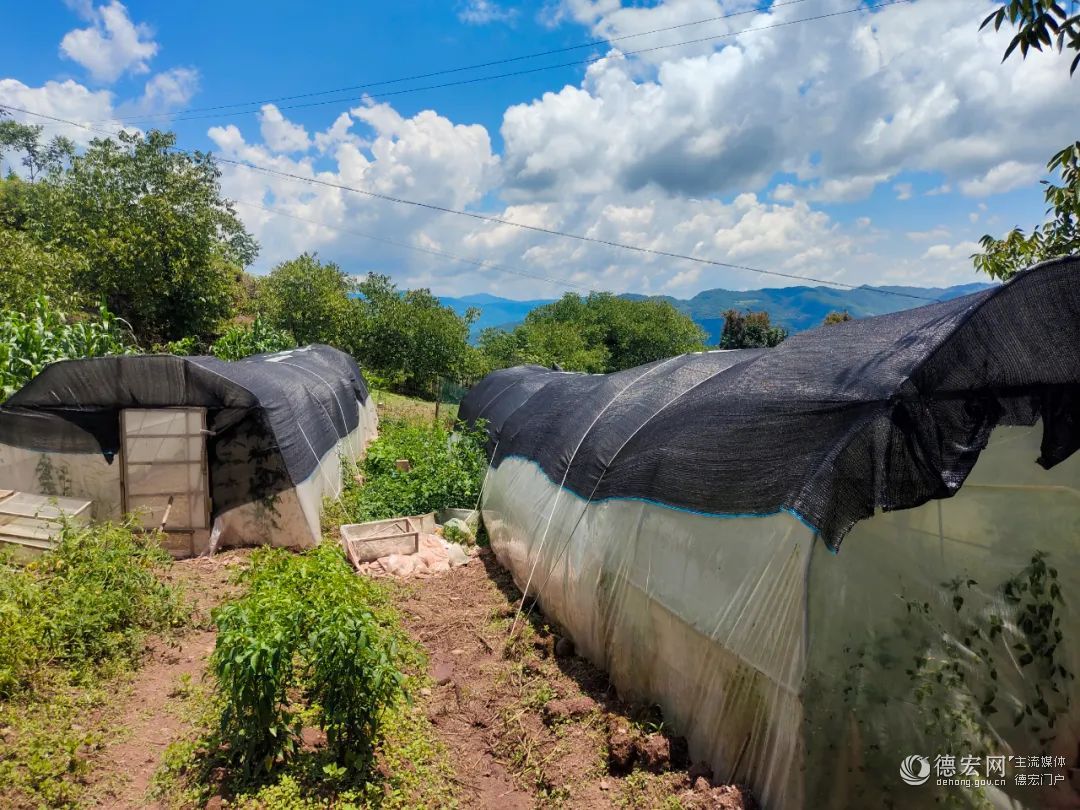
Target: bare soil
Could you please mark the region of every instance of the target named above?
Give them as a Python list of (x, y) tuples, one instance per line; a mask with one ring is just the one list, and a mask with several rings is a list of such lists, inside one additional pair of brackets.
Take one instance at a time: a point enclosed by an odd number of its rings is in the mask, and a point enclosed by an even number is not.
[(208, 657), (213, 650), (215, 634), (210, 628), (209, 611), (227, 599), (235, 590), (230, 582), (238, 567), (246, 564), (249, 551), (229, 551), (210, 559), (199, 558), (177, 562), (171, 569), (170, 578), (182, 586), (195, 608), (195, 629), (169, 640), (155, 638), (149, 639), (145, 660), (129, 683), (118, 688), (123, 690), (96, 721), (114, 729), (111, 740), (95, 753), (90, 763), (87, 794), (90, 806), (114, 808), (141, 808), (159, 806), (147, 796), (152, 779), (169, 744), (191, 732), (190, 724), (177, 709), (180, 697), (190, 684), (200, 683), (205, 676)]
[[(685, 741), (665, 734), (657, 712), (621, 703), (602, 673), (574, 654), (572, 644), (534, 612), (513, 627), (521, 594), (486, 549), (465, 566), (401, 586), (399, 604), (407, 629), (427, 649), (433, 685), (414, 697), (450, 753), (461, 807), (500, 810), (555, 806), (571, 808), (753, 808), (750, 795), (738, 786), (713, 785), (707, 766), (687, 762)], [(213, 557), (177, 562), (171, 573), (196, 602), (198, 628), (170, 641), (151, 639), (143, 666), (97, 719), (115, 729), (110, 741), (93, 754), (87, 779), (90, 806), (117, 808), (159, 807), (148, 793), (168, 744), (194, 734), (191, 722), (179, 709), (184, 691), (203, 680), (214, 640), (208, 612), (231, 595), (236, 568), (247, 564), (248, 551), (231, 551)]]
[(663, 720), (648, 708), (628, 706), (619, 700), (603, 674), (573, 652), (573, 645), (535, 613), (517, 622), (517, 630), (510, 636), (521, 596), (508, 574), (486, 549), (465, 566), (410, 586), (400, 603), (409, 630), (429, 651), (431, 676), (436, 683), (426, 701), (428, 715), (453, 756), (465, 808), (525, 808), (548, 805), (575, 808), (631, 807), (740, 808), (753, 806), (748, 793), (738, 786), (713, 786), (707, 766), (687, 762), (685, 741), (657, 731)]

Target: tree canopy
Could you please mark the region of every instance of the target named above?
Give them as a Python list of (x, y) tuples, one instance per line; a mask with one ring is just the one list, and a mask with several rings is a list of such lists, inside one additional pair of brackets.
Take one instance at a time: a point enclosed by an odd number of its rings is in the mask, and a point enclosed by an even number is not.
[[(22, 153), (28, 180), (9, 175), (0, 198), (0, 225), (28, 236), (31, 243), (9, 236), (5, 239), (33, 263), (35, 252), (60, 255), (71, 273), (70, 284), (82, 298), (104, 304), (130, 323), (141, 340), (171, 340), (214, 331), (234, 310), (242, 270), (257, 254), (257, 245), (220, 191), (218, 170), (210, 154), (175, 149), (175, 135), (154, 130), (145, 135), (120, 132), (116, 139), (96, 139), (80, 154), (74, 154), (63, 142), (40, 146), (40, 128), (2, 121), (11, 136), (7, 146)], [(26, 276), (27, 271), (4, 268), (5, 274)]]
[(772, 325), (768, 312), (748, 312), (742, 313), (732, 309), (724, 313), (725, 320), (719, 345), (720, 349), (733, 349), (774, 347), (786, 339), (788, 333), (784, 328)]
[(690, 351), (702, 350), (706, 335), (697, 324), (667, 301), (649, 299), (635, 300), (607, 293), (592, 293), (585, 297), (569, 292), (557, 301), (532, 310), (523, 323), (510, 332), (487, 330), (480, 336), (479, 345), (494, 367), (526, 363), (558, 366), (565, 369), (593, 372), (613, 372)]
[[(1005, 280), (1031, 264), (1057, 256), (1080, 253), (1080, 139), (1054, 154), (1047, 165), (1048, 173), (1059, 177), (1059, 181), (1044, 181), (1047, 221), (1026, 233), (1017, 226), (1001, 239), (987, 233), (979, 240), (983, 251), (972, 256), (975, 267), (993, 278)], [(1003, 55), (1003, 62), (1018, 49), (1023, 59), (1031, 49), (1053, 48), (1077, 52), (1069, 67), (1071, 76), (1080, 64), (1080, 14), (1067, 15), (1064, 6), (1053, 0), (1011, 0), (985, 18), (981, 27), (992, 24), (996, 30), (1007, 22), (1018, 30)]]

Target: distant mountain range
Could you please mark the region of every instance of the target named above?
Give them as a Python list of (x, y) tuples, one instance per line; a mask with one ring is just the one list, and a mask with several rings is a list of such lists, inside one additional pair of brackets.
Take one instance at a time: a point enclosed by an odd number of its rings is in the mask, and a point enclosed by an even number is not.
[[(889, 313), (927, 304), (935, 300), (947, 300), (979, 291), (994, 285), (976, 282), (944, 288), (894, 286), (880, 287), (862, 287), (854, 290), (805, 286), (734, 291), (719, 288), (701, 292), (689, 299), (628, 294), (623, 297), (634, 300), (650, 298), (669, 301), (705, 329), (710, 344), (717, 344), (723, 325), (723, 312), (729, 309), (767, 311), (773, 323), (783, 326), (793, 333), (820, 325), (827, 314), (834, 311), (846, 311), (856, 318)], [(550, 303), (551, 299), (518, 301), (485, 294), (460, 297), (441, 297), (441, 302), (462, 315), (470, 307), (477, 307), (481, 313), (473, 329), (474, 336), (487, 327), (510, 329), (522, 321), (531, 309)]]

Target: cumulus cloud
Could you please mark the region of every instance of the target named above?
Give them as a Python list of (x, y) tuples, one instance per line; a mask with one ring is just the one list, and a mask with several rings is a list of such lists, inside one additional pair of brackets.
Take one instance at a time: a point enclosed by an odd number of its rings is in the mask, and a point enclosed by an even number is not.
[(292, 122), (286, 119), (274, 104), (264, 104), (259, 114), (260, 130), (263, 139), (272, 151), (285, 153), (306, 151), (313, 145), (306, 129), (301, 125)]
[(979, 177), (960, 183), (960, 189), (966, 196), (983, 197), (1002, 193), (1034, 183), (1046, 172), (1044, 166), (1036, 163), (1023, 163), (1013, 160), (1008, 160), (995, 166)]
[(966, 241), (956, 244), (936, 244), (928, 248), (921, 257), (924, 259), (940, 259), (953, 260), (960, 259), (967, 260), (971, 255), (980, 251), (980, 247), (976, 242)]
[(197, 92), (199, 87), (199, 74), (197, 70), (187, 67), (180, 67), (158, 73), (146, 82), (143, 94), (137, 105), (140, 113), (159, 113), (177, 109), (188, 103)]
[[(0, 79), (0, 103), (72, 121), (106, 131), (119, 128), (123, 125), (115, 116), (113, 105), (113, 94), (106, 90), (93, 91), (72, 80), (60, 82), (50, 81), (39, 87), (32, 87), (12, 78)], [(43, 119), (18, 113), (12, 113), (14, 118), (28, 123), (45, 125), (48, 135), (61, 134), (70, 138), (78, 144), (85, 144), (100, 134), (78, 126), (56, 125)]]
[[(951, 182), (972, 182), (1009, 159), (1023, 165), (1041, 160), (1080, 125), (1080, 106), (1062, 108), (1060, 100), (1071, 93), (1065, 56), (1041, 52), (1000, 65), (1008, 32), (979, 31), (972, 21), (979, 14), (960, 4), (913, 3), (803, 23), (804, 7), (791, 5), (696, 27), (617, 42), (618, 49), (632, 50), (692, 38), (689, 33), (732, 34), (729, 38), (626, 57), (617, 49), (589, 67), (582, 85), (566, 87), (506, 111), (502, 127), (509, 194), (522, 199), (655, 187), (673, 195), (727, 194), (760, 189), (778, 172), (796, 175), (796, 182), (776, 199), (855, 200), (901, 172), (939, 172)], [(717, 0), (688, 0), (649, 6), (627, 6), (605, 0), (565, 0), (560, 12), (609, 38), (721, 15), (735, 7)], [(820, 12), (850, 10), (842, 0), (827, 0)]]
[(516, 9), (510, 8), (505, 8), (492, 0), (465, 0), (458, 12), (458, 18), (463, 22), (474, 25), (483, 25), (495, 22), (509, 22), (516, 16)]
[(127, 72), (138, 74), (149, 72), (149, 61), (159, 49), (148, 26), (132, 22), (124, 5), (116, 0), (107, 5), (96, 7), (83, 3), (76, 7), (92, 22), (89, 27), (70, 31), (63, 38), (60, 45), (61, 54), (83, 66), (98, 82), (111, 83)]

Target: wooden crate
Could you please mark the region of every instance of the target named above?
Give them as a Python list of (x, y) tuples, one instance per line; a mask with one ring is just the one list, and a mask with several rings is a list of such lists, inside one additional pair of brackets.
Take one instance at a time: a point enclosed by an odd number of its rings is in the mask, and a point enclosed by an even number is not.
[(435, 526), (434, 513), (424, 515), (403, 517), (357, 524), (344, 524), (340, 529), (343, 546), (350, 561), (356, 567), (365, 562), (369, 562), (393, 554), (414, 554), (419, 550), (419, 534), (434, 532)]
[(72, 498), (33, 494), (9, 490), (0, 490), (0, 546), (14, 552), (17, 557), (37, 554), (54, 548), (58, 542), (56, 538), (65, 521), (82, 525), (89, 522), (92, 502)]

